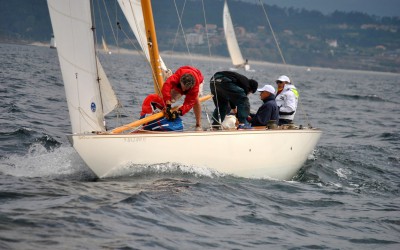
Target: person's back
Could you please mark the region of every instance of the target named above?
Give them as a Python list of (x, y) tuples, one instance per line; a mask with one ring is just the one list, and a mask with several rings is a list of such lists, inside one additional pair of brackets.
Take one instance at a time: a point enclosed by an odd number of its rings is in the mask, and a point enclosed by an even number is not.
[(256, 91), (258, 84), (255, 80), (249, 79), (243, 75), (235, 72), (227, 71), (222, 71), (220, 72), (216, 72), (210, 80), (210, 89), (213, 96), (213, 100), (216, 107), (213, 113), (213, 125), (219, 125), (219, 119), (222, 123), (228, 111), (228, 107), (232, 107), (233, 106), (237, 108), (237, 117), (240, 124), (248, 124), (247, 119), (250, 112), (250, 104), (247, 95)]
[[(173, 120), (175, 117), (184, 115), (193, 108), (195, 116), (196, 122), (196, 130), (202, 130), (201, 125), (201, 107), (199, 99), (199, 93), (200, 95), (204, 78), (200, 70), (191, 66), (182, 66), (173, 74), (165, 81), (161, 91), (162, 93), (163, 99), (166, 105), (166, 115), (168, 119)], [(182, 106), (175, 112), (171, 112), (171, 104), (180, 99), (182, 95), (186, 95)]]
[[(196, 68), (189, 66), (182, 66), (173, 74), (166, 80), (164, 84), (162, 89), (162, 93), (164, 101), (168, 104), (172, 102), (176, 101), (175, 98), (179, 99), (181, 95), (185, 95), (184, 103), (180, 109), (182, 111), (182, 115), (186, 114), (195, 104), (200, 90), (200, 86), (204, 79), (202, 73)], [(192, 77), (188, 80), (189, 84), (190, 84), (187, 89), (183, 90), (180, 83), (183, 79), (188, 76)], [(170, 96), (175, 93), (179, 97)]]

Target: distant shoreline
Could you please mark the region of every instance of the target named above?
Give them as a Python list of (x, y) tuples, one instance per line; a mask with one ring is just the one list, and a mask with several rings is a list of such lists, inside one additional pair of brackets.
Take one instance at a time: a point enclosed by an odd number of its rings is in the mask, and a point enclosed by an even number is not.
[[(377, 71), (354, 69), (350, 69), (336, 68), (326, 67), (310, 66), (292, 65), (288, 64), (288, 65), (277, 63), (262, 61), (252, 60), (250, 65), (265, 65), (283, 67), (289, 66), (287, 67), (303, 68), (306, 70), (309, 68), (313, 70), (341, 70), (353, 72), (360, 72), (362, 73), (369, 72), (387, 74), (400, 75), (400, 73), (396, 72), (384, 71)], [(211, 58), (207, 56), (200, 54), (192, 54), (191, 55), (194, 60), (208, 60), (224, 62), (228, 62), (231, 60), (228, 57), (216, 56), (215, 55)], [(50, 50), (50, 44), (43, 42), (21, 42), (17, 43), (12, 41), (2, 41), (0, 43), (9, 44), (24, 45), (28, 45), (42, 47), (48, 47)], [(188, 53), (179, 52), (164, 51), (160, 52), (161, 56), (173, 58), (183, 59), (188, 57)], [(139, 55), (140, 53), (134, 50), (123, 48), (118, 48), (110, 46), (111, 51), (117, 51), (122, 54), (134, 54)]]

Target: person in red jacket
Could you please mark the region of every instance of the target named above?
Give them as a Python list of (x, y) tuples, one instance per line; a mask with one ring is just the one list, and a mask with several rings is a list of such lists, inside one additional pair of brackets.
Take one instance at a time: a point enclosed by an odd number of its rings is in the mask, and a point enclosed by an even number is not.
[[(201, 89), (204, 78), (200, 70), (191, 66), (182, 66), (173, 74), (167, 79), (163, 85), (162, 90), (163, 99), (166, 105), (166, 117), (172, 120), (179, 116), (185, 115), (189, 111), (193, 108), (195, 114), (196, 122), (196, 130), (202, 130), (201, 125), (201, 107), (199, 99), (199, 93)], [(180, 99), (182, 95), (186, 95), (182, 106), (176, 111), (171, 111), (171, 104), (175, 102)]]

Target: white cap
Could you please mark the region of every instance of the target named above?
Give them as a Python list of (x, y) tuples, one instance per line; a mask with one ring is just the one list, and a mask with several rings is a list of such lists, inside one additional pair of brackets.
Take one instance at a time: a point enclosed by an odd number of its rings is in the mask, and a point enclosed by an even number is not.
[(265, 85), (261, 88), (260, 88), (256, 90), (260, 92), (266, 91), (270, 93), (275, 94), (275, 88), (273, 86), (269, 85)]
[(276, 80), (279, 81), (286, 82), (290, 83), (290, 81), (289, 77), (285, 76), (287, 75), (283, 75), (281, 76)]

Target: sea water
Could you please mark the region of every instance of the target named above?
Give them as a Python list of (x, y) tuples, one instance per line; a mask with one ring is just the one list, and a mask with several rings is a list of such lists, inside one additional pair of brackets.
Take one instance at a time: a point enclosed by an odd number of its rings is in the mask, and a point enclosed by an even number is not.
[[(56, 50), (46, 47), (0, 44), (0, 249), (400, 249), (400, 201), (399, 197), (400, 179), (400, 74), (297, 67), (251, 62), (255, 72), (241, 72), (262, 84), (272, 84), (279, 75), (287, 73), (300, 92), (300, 103), (295, 119), (297, 124), (308, 125), (322, 129), (323, 135), (316, 148), (297, 175), (290, 181), (239, 178), (210, 170), (168, 163), (144, 167), (139, 170), (125, 168), (111, 178), (97, 180), (70, 145), (65, 136), (70, 130), (66, 100)], [(100, 57), (123, 105), (124, 116), (118, 118), (110, 117), (110, 127), (139, 118), (141, 102), (153, 89), (150, 77), (142, 55), (112, 53)], [(231, 65), (228, 60), (179, 58), (165, 55), (164, 61), (173, 69), (186, 64), (194, 65), (203, 71), (206, 81), (204, 92), (209, 93), (208, 81), (214, 72), (229, 69)], [(250, 96), (252, 109), (256, 110), (262, 104), (256, 93)], [(183, 117), (187, 129), (194, 125), (194, 117), (191, 112)], [(203, 108), (210, 113), (214, 110), (210, 100)], [(265, 151), (266, 161), (275, 156)], [(203, 126), (207, 126), (207, 117), (203, 114)], [(196, 150), (196, 145), (190, 145), (191, 150)]]

